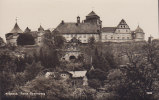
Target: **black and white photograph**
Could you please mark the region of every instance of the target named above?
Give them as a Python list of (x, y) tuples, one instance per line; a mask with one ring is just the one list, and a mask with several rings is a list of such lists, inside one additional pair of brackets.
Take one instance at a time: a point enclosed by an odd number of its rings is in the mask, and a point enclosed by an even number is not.
[(159, 20), (158, 15), (159, 4), (158, 0), (0, 0), (0, 100), (159, 100)]

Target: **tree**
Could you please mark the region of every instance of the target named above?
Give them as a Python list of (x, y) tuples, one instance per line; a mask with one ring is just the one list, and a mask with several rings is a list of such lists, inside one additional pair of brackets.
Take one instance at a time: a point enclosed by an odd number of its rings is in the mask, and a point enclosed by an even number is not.
[(15, 84), (19, 86), (25, 84), (27, 82), (32, 80), (42, 71), (43, 67), (43, 65), (42, 67), (40, 62), (35, 62), (35, 61), (31, 64), (26, 64), (25, 70), (22, 72), (20, 72), (16, 73), (16, 81), (17, 83)]
[(4, 42), (3, 38), (0, 37), (0, 47), (5, 46), (5, 42)]
[(146, 93), (149, 92), (154, 92), (152, 91), (156, 89), (154, 87), (153, 89), (153, 84), (157, 79), (158, 81), (158, 74), (155, 72), (157, 71), (156, 62), (157, 58), (158, 58), (156, 54), (158, 54), (159, 53), (157, 49), (153, 48), (153, 47), (157, 47), (157, 45), (152, 46), (152, 45), (145, 43), (147, 44), (141, 45), (143, 44), (137, 45), (133, 43), (128, 47), (122, 48), (123, 52), (127, 57), (128, 61), (129, 59), (129, 64), (127, 64), (127, 66), (121, 68), (121, 70), (125, 72), (125, 73), (122, 80), (121, 78), (120, 86), (117, 86), (116, 90), (119, 100), (153, 100), (153, 97), (150, 96)]
[(17, 45), (23, 45), (21, 46), (26, 45), (34, 45), (35, 43), (34, 37), (30, 34), (28, 33), (23, 33), (22, 35), (21, 33), (17, 39)]
[(95, 89), (98, 89), (101, 85), (101, 81), (100, 81), (97, 79), (90, 79), (92, 80), (88, 80), (88, 82), (89, 86)]
[(106, 79), (107, 73), (104, 71), (100, 69), (93, 69), (95, 70), (90, 70), (87, 74), (88, 79), (97, 79), (101, 81), (104, 81)]
[(90, 37), (88, 40), (88, 43), (91, 49), (95, 48), (94, 47), (95, 42), (95, 38), (94, 37)]
[(21, 89), (16, 90), (16, 89), (12, 91), (17, 92), (23, 92), (21, 91), (25, 92), (27, 89), (27, 92), (40, 93), (38, 92), (42, 93), (46, 93), (45, 94), (44, 98), (47, 100), (71, 100), (72, 97), (73, 99), (73, 91), (74, 91), (72, 87), (71, 89), (71, 84), (68, 83), (63, 81), (64, 80), (57, 80), (53, 78), (45, 78), (44, 76), (40, 76), (34, 79), (29, 82), (28, 82), (24, 85), (19, 88)]
[(44, 45), (50, 48), (51, 49), (61, 49), (63, 47), (66, 40), (65, 39), (59, 32), (60, 31), (55, 30), (52, 32), (48, 32), (44, 34)]

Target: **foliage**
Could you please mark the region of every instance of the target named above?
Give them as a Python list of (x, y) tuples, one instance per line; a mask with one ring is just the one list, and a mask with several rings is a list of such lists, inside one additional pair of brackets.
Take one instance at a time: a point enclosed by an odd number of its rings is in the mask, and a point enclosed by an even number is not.
[(27, 83), (23, 86), (19, 87), (21, 88), (21, 91), (26, 91), (27, 89), (27, 92), (40, 93), (44, 93), (46, 94), (45, 99), (50, 100), (59, 100), (71, 98), (73, 96), (72, 94), (73, 90), (70, 86), (70, 84), (66, 84), (68, 83), (61, 81), (63, 80), (56, 80), (52, 78), (46, 78), (42, 76), (40, 76), (31, 81)]
[(33, 62), (32, 64), (27, 64), (25, 68), (24, 72), (20, 72), (16, 74), (16, 77), (17, 85), (21, 85), (33, 79), (42, 71), (43, 67), (43, 65), (42, 67), (40, 62), (35, 63), (37, 62)]
[(100, 81), (104, 81), (106, 78), (107, 77), (107, 73), (104, 71), (100, 69), (93, 69), (95, 70), (90, 70), (87, 74), (88, 79), (99, 79)]
[(88, 43), (91, 49), (93, 49), (95, 44), (95, 38), (94, 37), (90, 37), (88, 40)]
[(59, 49), (63, 48), (65, 41), (66, 41), (64, 37), (61, 35), (60, 34), (58, 31), (54, 30), (52, 33), (50, 32), (45, 33), (44, 36), (44, 46), (46, 46), (50, 49)]
[(89, 86), (95, 89), (98, 89), (101, 85), (101, 81), (100, 81), (97, 79), (92, 79), (88, 80), (88, 82)]
[(0, 37), (0, 47), (1, 47), (5, 46), (5, 42), (4, 42), (3, 38)]
[(35, 43), (34, 37), (30, 34), (28, 33), (23, 33), (25, 34), (20, 34), (18, 38), (17, 39), (17, 45), (23, 45), (21, 46), (26, 45), (34, 45)]

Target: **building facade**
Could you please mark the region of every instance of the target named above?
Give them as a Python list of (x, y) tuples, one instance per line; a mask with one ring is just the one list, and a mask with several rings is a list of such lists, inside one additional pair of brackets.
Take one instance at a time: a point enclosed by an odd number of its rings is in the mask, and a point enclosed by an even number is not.
[(75, 37), (81, 41), (83, 43), (88, 43), (90, 37), (94, 37), (96, 42), (100, 41), (103, 42), (123, 42), (140, 41), (144, 41), (145, 34), (143, 30), (138, 26), (136, 30), (135, 31), (131, 30), (124, 19), (121, 20), (119, 24), (115, 27), (102, 27), (102, 21), (101, 21), (99, 16), (93, 11), (87, 15), (85, 20), (81, 22), (79, 15), (77, 18), (77, 22), (71, 23), (66, 22), (62, 21), (57, 27), (56, 29), (65, 37), (68, 42), (74, 37)]
[[(123, 42), (140, 41), (144, 41), (145, 35), (144, 31), (139, 26), (135, 29), (137, 30), (131, 30), (130, 28), (124, 19), (121, 20), (119, 24), (115, 27), (102, 27), (102, 21), (101, 21), (99, 16), (93, 11), (86, 16), (85, 20), (81, 21), (79, 16), (77, 17), (77, 21), (75, 22), (66, 22), (62, 21), (52, 32), (58, 31), (66, 40), (67, 42), (71, 41), (71, 39), (75, 37), (77, 39), (82, 43), (87, 43), (89, 42), (89, 38), (94, 37), (96, 42), (100, 41), (101, 42)], [(44, 35), (46, 32), (40, 24), (40, 28), (39, 26), (38, 31), (32, 31), (27, 27), (25, 31), (24, 32), (21, 30), (16, 21), (16, 23), (13, 29), (8, 33), (6, 35), (7, 44), (17, 45), (17, 41), (16, 41), (20, 33), (26, 33), (33, 34), (31, 35), (35, 38), (36, 44), (40, 46), (42, 43), (42, 39)]]
[(35, 45), (40, 45), (38, 46), (42, 45), (43, 41), (42, 42), (44, 34), (48, 31), (50, 30), (44, 30), (44, 29), (40, 24), (40, 26), (37, 31), (30, 31), (32, 30), (27, 27), (24, 31), (24, 32), (20, 29), (18, 23), (17, 25), (17, 21), (14, 27), (10, 32), (5, 35), (7, 44), (9, 44), (13, 46), (17, 46), (17, 40), (20, 34), (31, 34), (33, 37), (35, 41)]

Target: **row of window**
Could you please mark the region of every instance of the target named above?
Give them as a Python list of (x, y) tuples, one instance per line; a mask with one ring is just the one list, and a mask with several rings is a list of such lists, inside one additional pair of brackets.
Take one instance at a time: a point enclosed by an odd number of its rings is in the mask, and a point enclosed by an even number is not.
[[(119, 29), (118, 32), (121, 32)], [(129, 32), (127, 29), (126, 32)]]
[[(70, 37), (72, 38), (77, 35), (72, 34), (70, 35), (66, 35), (66, 38), (70, 38)], [(76, 37), (81, 38), (83, 37), (84, 38), (88, 37), (85, 35), (81, 35)], [(94, 37), (96, 36), (92, 35), (90, 36)]]
[[(117, 37), (117, 39), (130, 39), (130, 37)], [(114, 39), (116, 38), (113, 38), (111, 35), (110, 39)], [(105, 38), (106, 39), (108, 39), (106, 35)]]
[(120, 28), (127, 28), (127, 26), (123, 25), (121, 25)]

